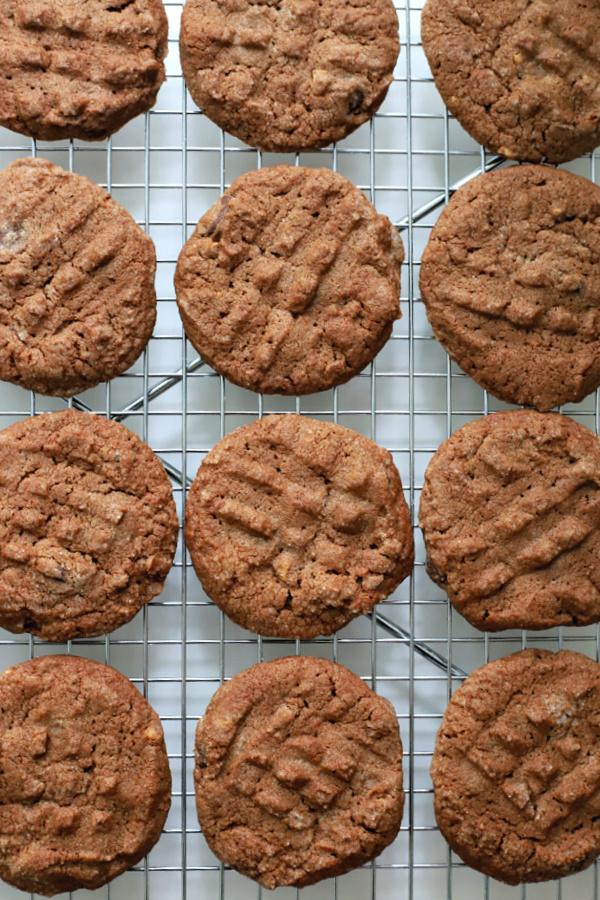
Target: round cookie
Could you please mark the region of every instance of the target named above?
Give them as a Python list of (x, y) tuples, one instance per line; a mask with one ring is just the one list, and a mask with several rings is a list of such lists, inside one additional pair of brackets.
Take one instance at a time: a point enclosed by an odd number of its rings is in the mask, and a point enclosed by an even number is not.
[(124, 426), (95, 415), (71, 409), (30, 418), (0, 431), (0, 626), (14, 633), (28, 632), (52, 641), (107, 634), (131, 619), (143, 605), (160, 593), (173, 561), (178, 537), (178, 523), (170, 481), (152, 449)]
[(544, 410), (569, 402), (578, 402), (600, 385), (600, 187), (582, 177), (544, 166), (516, 166), (479, 176), (457, 191), (438, 219), (422, 258), (420, 281), (421, 293), (434, 334), (457, 364), (480, 385), (505, 402), (531, 406)]
[(167, 54), (168, 22), (162, 0), (50, 0), (4, 0), (0, 6), (0, 84), (0, 125), (19, 133), (42, 140), (63, 140), (71, 138), (95, 141), (108, 137), (135, 116), (150, 109), (165, 78), (164, 58)]
[(463, 426), (439, 447), (426, 470), (418, 515), (427, 554), (427, 572), (447, 593), (454, 607), (474, 626), (487, 632), (511, 628), (543, 629), (563, 625), (584, 625), (600, 621), (600, 439), (585, 427), (562, 415), (528, 410), (500, 412)]
[(394, 321), (399, 318), (400, 270), (404, 255), (401, 239), (388, 219), (378, 213), (362, 192), (341, 175), (328, 170), (283, 165), (247, 173), (237, 178), (218, 202), (201, 218), (196, 229), (180, 253), (175, 278), (177, 300), (188, 338), (210, 365), (237, 385), (263, 393), (304, 394), (324, 390), (345, 382), (366, 367), (390, 337)]
[(118, 376), (133, 364), (150, 340), (156, 317), (156, 297), (154, 283), (156, 256), (152, 240), (108, 193), (88, 179), (64, 170), (45, 160), (37, 158), (17, 160), (0, 173), (0, 378), (43, 394), (67, 397)]
[(196, 728), (195, 780), (198, 815), (204, 836), (213, 852), (225, 863), (268, 888), (290, 885), (300, 888), (346, 872), (371, 860), (395, 839), (401, 823), (404, 799), (402, 784), (402, 752), (397, 719), (391, 703), (377, 695), (343, 665), (310, 657), (287, 657), (256, 665), (238, 674), (218, 690)]
[(45, 656), (14, 666), (0, 675), (0, 878), (16, 888), (48, 897), (80, 888), (95, 890), (140, 861), (159, 839), (171, 803), (171, 777), (160, 719), (131, 682), (113, 668), (76, 656)]
[(246, 0), (187, 0), (182, 13), (180, 44), (181, 65), (186, 84), (196, 104), (217, 125), (244, 142), (265, 151), (291, 152), (320, 148), (345, 137), (374, 115), (386, 96), (400, 50), (397, 15), (391, 0), (280, 0), (275, 4), (256, 4)]
[(412, 527), (398, 472), (388, 451), (348, 428), (291, 414), (269, 416), (238, 429), (220, 441), (205, 458), (192, 485), (187, 502), (185, 539), (196, 572), (208, 596), (237, 624), (263, 635), (305, 639), (332, 633), (385, 598), (412, 572), (414, 557)]
[(597, 3), (584, 0), (565, 0), (561, 3), (535, 0), (427, 0), (421, 18), (422, 42), (437, 88), (450, 111), (474, 139), (494, 152), (520, 161), (560, 163), (576, 158), (600, 145), (600, 9)]
[(545, 881), (573, 874), (589, 866), (600, 852), (600, 833), (597, 826), (600, 810), (600, 666), (589, 658), (571, 651), (553, 652), (527, 649), (490, 663), (474, 672), (452, 696), (438, 734), (431, 767), (436, 821), (449, 846), (470, 866), (507, 884)]

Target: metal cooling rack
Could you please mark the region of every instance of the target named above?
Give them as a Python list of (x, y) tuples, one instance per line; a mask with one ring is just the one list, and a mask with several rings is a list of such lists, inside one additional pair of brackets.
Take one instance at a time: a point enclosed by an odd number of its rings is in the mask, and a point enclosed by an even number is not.
[[(154, 109), (102, 144), (36, 144), (0, 128), (0, 167), (29, 154), (40, 154), (105, 186), (151, 234), (158, 248), (158, 322), (148, 349), (130, 372), (73, 400), (72, 405), (120, 420), (150, 443), (172, 475), (180, 520), (183, 514), (184, 492), (205, 454), (224, 434), (264, 413), (294, 411), (342, 423), (376, 440), (394, 453), (415, 523), (424, 470), (433, 452), (459, 425), (505, 406), (489, 397), (451, 363), (432, 336), (418, 293), (419, 261), (433, 222), (454, 189), (477, 173), (502, 163), (477, 146), (449, 116), (435, 89), (419, 43), (420, 2), (398, 7), (402, 47), (394, 82), (376, 119), (334, 148), (296, 156), (297, 164), (329, 166), (347, 176), (399, 227), (407, 250), (402, 283), (402, 320), (371, 368), (339, 389), (301, 399), (259, 396), (230, 385), (207, 368), (185, 340), (174, 300), (172, 279), (178, 252), (197, 221), (238, 174), (260, 166), (291, 161), (289, 156), (258, 153), (223, 133), (198, 112), (186, 94), (179, 67), (177, 43), (181, 2), (166, 2), (170, 25), (169, 77)], [(417, 562), (414, 574), (372, 616), (357, 619), (333, 637), (301, 642), (256, 637), (226, 620), (203, 593), (180, 543), (175, 565), (160, 596), (127, 625), (105, 638), (54, 644), (0, 630), (0, 669), (40, 654), (70, 652), (112, 664), (136, 683), (162, 717), (173, 775), (173, 803), (164, 834), (145, 862), (94, 894), (80, 890), (76, 897), (102, 900), (172, 900), (201, 897), (210, 900), (239, 900), (272, 895), (217, 862), (199, 832), (193, 794), (193, 734), (196, 721), (220, 682), (258, 661), (295, 653), (325, 656), (347, 665), (395, 704), (405, 750), (406, 807), (400, 836), (371, 866), (303, 890), (301, 900), (394, 900), (398, 898), (521, 898), (547, 900), (568, 895), (584, 900), (599, 898), (597, 867), (562, 882), (509, 889), (467, 868), (451, 853), (436, 828), (428, 770), (436, 733), (449, 696), (467, 673), (485, 662), (526, 646), (570, 647), (600, 659), (598, 627), (483, 636), (452, 612), (443, 593), (426, 577), (421, 536), (416, 528)], [(0, 382), (0, 428), (42, 411), (64, 408), (65, 401), (44, 398)], [(562, 410), (597, 431), (600, 421), (598, 396)], [(567, 168), (596, 180), (595, 158), (585, 157)], [(0, 882), (0, 900), (16, 900), (24, 895)], [(296, 889), (278, 889), (273, 900), (299, 898)]]

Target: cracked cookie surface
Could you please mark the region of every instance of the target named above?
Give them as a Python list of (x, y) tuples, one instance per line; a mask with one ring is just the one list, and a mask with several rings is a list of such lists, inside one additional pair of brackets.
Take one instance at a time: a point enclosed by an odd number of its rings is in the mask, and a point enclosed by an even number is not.
[(185, 537), (194, 567), (208, 596), (235, 622), (260, 634), (292, 638), (307, 638), (332, 633), (385, 598), (412, 572), (414, 553), (412, 526), (399, 475), (390, 454), (368, 439), (342, 426), (290, 414), (269, 416), (238, 429), (220, 441), (205, 458), (192, 485), (187, 504)]
[(158, 840), (170, 808), (171, 778), (160, 718), (128, 679), (109, 666), (75, 656), (45, 656), (14, 666), (0, 675), (0, 877), (20, 890), (49, 896), (82, 888), (97, 889), (141, 860)]
[(327, 169), (281, 166), (246, 173), (235, 180), (219, 201), (200, 220), (195, 231), (180, 253), (175, 278), (177, 300), (187, 335), (200, 354), (216, 370), (240, 386), (265, 393), (302, 394), (324, 390), (349, 380), (371, 361), (390, 337), (394, 321), (399, 318), (400, 270), (404, 255), (401, 239), (386, 216), (379, 215), (360, 190), (343, 177)]
[(168, 22), (162, 0), (3, 0), (0, 9), (0, 124), (16, 132), (42, 140), (60, 140), (75, 138), (91, 141), (102, 140), (123, 126), (127, 121), (152, 107), (165, 76), (164, 58), (167, 54)]
[(397, 836), (403, 812), (402, 751), (397, 720), (392, 704), (372, 692), (359, 677), (337, 663), (310, 657), (288, 657), (257, 665), (237, 675), (218, 690), (196, 728), (195, 779), (198, 814), (203, 833), (215, 855), (234, 868), (269, 888), (287, 885), (301, 887), (342, 874), (373, 859)]
[(153, 450), (125, 427), (96, 415), (70, 410), (36, 416), (0, 431), (0, 625), (13, 633), (28, 632), (49, 640), (65, 640), (108, 633), (131, 619), (145, 603), (161, 592), (174, 557), (178, 535), (178, 523), (170, 480)]
[(0, 172), (0, 378), (43, 394), (67, 397), (110, 380), (132, 366), (150, 340), (156, 317), (156, 297), (154, 283), (156, 256), (153, 241), (108, 193), (88, 179), (62, 169), (43, 159), (21, 159)]
[(596, 823), (600, 815), (600, 666), (589, 658), (571, 651), (552, 652), (528, 649), (487, 664), (473, 673), (452, 696), (438, 734), (431, 767), (435, 813), (439, 828), (454, 851), (470, 866), (507, 884), (544, 881), (571, 875), (589, 866), (600, 852), (600, 837)]
[(520, 161), (561, 163), (578, 157), (600, 145), (600, 6), (596, 0), (565, 0), (559, 3), (542, 0), (428, 0), (422, 12), (421, 29), (423, 45), (437, 87), (447, 107), (474, 139), (495, 152)]
[(587, 428), (562, 415), (528, 410), (499, 412), (463, 426), (439, 447), (426, 470), (418, 517), (427, 553), (427, 572), (447, 593), (454, 607), (475, 627), (489, 632), (510, 628), (544, 629), (564, 625), (584, 625), (600, 621), (600, 439)]
[(217, 125), (243, 141), (264, 151), (291, 152), (319, 148), (341, 139), (372, 117), (385, 98), (399, 52), (398, 18), (391, 0), (276, 0), (256, 3), (249, 0), (187, 0), (182, 15), (180, 44), (181, 64), (187, 86), (197, 106)]
[(503, 401), (546, 410), (567, 402), (579, 402), (600, 385), (600, 188), (586, 178), (546, 166), (514, 166), (477, 177), (456, 192), (440, 215), (422, 257), (420, 280), (421, 295), (435, 336), (458, 365), (479, 384)]

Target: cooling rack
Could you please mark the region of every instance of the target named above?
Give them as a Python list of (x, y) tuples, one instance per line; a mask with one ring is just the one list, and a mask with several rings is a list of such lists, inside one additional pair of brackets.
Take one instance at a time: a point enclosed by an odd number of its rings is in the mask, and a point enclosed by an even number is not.
[[(421, 1), (398, 6), (402, 48), (392, 87), (375, 119), (335, 147), (294, 157), (256, 152), (220, 131), (193, 106), (180, 75), (177, 46), (181, 2), (166, 2), (171, 27), (168, 77), (154, 109), (102, 144), (32, 142), (0, 128), (0, 167), (27, 155), (41, 155), (106, 187), (152, 236), (157, 246), (158, 321), (148, 349), (131, 371), (68, 402), (122, 422), (151, 444), (172, 477), (180, 520), (184, 512), (185, 491), (206, 453), (226, 432), (270, 412), (297, 412), (347, 425), (386, 446), (395, 456), (415, 523), (424, 470), (435, 448), (461, 424), (506, 406), (491, 398), (454, 366), (432, 336), (418, 293), (419, 262), (432, 224), (454, 190), (477, 173), (504, 163), (478, 147), (448, 114), (435, 89), (419, 43)], [(97, 892), (77, 891), (77, 900), (173, 900), (198, 897), (213, 900), (246, 900), (248, 896), (290, 900), (299, 896), (295, 889), (278, 889), (272, 895), (218, 863), (199, 833), (193, 794), (193, 734), (196, 720), (221, 682), (256, 662), (294, 653), (322, 656), (344, 663), (395, 704), (401, 728), (407, 796), (403, 824), (397, 840), (372, 865), (301, 891), (303, 900), (374, 900), (463, 898), (548, 900), (569, 895), (581, 900), (598, 900), (598, 867), (559, 882), (510, 889), (471, 870), (451, 853), (435, 826), (429, 768), (434, 741), (448, 698), (468, 672), (489, 660), (527, 646), (569, 647), (599, 659), (599, 628), (557, 629), (543, 633), (508, 632), (483, 637), (450, 609), (443, 593), (426, 578), (421, 537), (415, 526), (417, 561), (414, 573), (371, 617), (361, 617), (332, 637), (300, 642), (257, 637), (228, 621), (204, 595), (181, 544), (164, 592), (128, 624), (107, 637), (55, 645), (0, 630), (0, 669), (42, 654), (70, 652), (113, 665), (134, 681), (162, 717), (173, 775), (173, 804), (162, 838), (143, 863)], [(184, 337), (174, 301), (173, 272), (180, 248), (198, 220), (236, 176), (251, 169), (291, 160), (303, 165), (331, 167), (351, 179), (399, 228), (407, 253), (402, 275), (402, 318), (374, 364), (348, 384), (321, 394), (300, 398), (261, 397), (227, 383), (204, 365)], [(45, 398), (0, 382), (0, 428), (43, 411), (65, 408), (65, 401)], [(562, 411), (598, 431), (599, 399), (595, 395)], [(567, 168), (597, 180), (594, 156), (580, 159)], [(24, 895), (0, 882), (0, 900), (16, 900)]]

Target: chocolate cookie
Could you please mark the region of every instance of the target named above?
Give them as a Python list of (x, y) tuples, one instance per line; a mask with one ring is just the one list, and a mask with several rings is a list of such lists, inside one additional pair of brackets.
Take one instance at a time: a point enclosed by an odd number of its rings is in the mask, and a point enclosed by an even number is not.
[(476, 141), (495, 152), (517, 160), (539, 162), (545, 159), (553, 163), (566, 162), (600, 146), (600, 6), (585, 0), (565, 0), (559, 3), (546, 0), (427, 0), (422, 14), (421, 29), (423, 45), (437, 88), (450, 111)]
[(185, 539), (196, 571), (208, 596), (236, 623), (259, 634), (304, 639), (334, 632), (390, 594), (413, 570), (414, 550), (411, 523), (398, 472), (389, 453), (366, 438), (342, 426), (289, 414), (270, 416), (238, 429), (220, 441), (204, 460), (191, 488), (187, 505)]
[(180, 44), (181, 64), (186, 84), (196, 104), (216, 124), (243, 141), (264, 151), (287, 152), (315, 149), (340, 140), (373, 116), (385, 97), (399, 52), (398, 18), (391, 0), (362, 0), (357, 5), (349, 0), (280, 0), (276, 3), (254, 3), (249, 0), (187, 0), (182, 15)]
[(37, 416), (11, 426), (0, 432), (0, 626), (16, 633), (29, 632), (51, 641), (106, 634), (130, 620), (144, 604), (160, 593), (174, 557), (179, 529), (170, 481), (154, 452), (126, 427), (98, 416), (71, 409)]
[(165, 76), (164, 59), (167, 53), (167, 17), (161, 0), (49, 0), (3, 0), (0, 10), (0, 125), (22, 134), (42, 140), (79, 139), (94, 141), (108, 137), (132, 118), (152, 107)]
[(600, 814), (600, 665), (584, 656), (570, 651), (556, 652), (528, 649), (495, 661), (474, 672), (452, 696), (438, 734), (431, 767), (436, 817), (440, 830), (454, 851), (470, 866), (507, 884), (545, 881), (575, 873), (589, 866), (600, 852), (600, 832), (596, 824)]
[(402, 749), (396, 716), (391, 703), (373, 693), (359, 678), (342, 665), (310, 657), (288, 657), (257, 665), (237, 675), (218, 690), (197, 726), (195, 779), (198, 816), (205, 837), (214, 853), (229, 865), (268, 888), (289, 885), (303, 887), (332, 876), (341, 875), (373, 859), (397, 837), (405, 799), (402, 784)]
[(133, 364), (150, 340), (156, 317), (156, 296), (154, 286), (156, 256), (152, 240), (108, 193), (86, 178), (69, 172), (39, 158), (17, 160), (0, 173), (0, 378), (41, 393), (67, 397), (118, 376)]
[(400, 269), (404, 254), (401, 239), (386, 216), (379, 215), (360, 190), (343, 177), (327, 169), (279, 166), (243, 174), (203, 217), (180, 254), (174, 281), (180, 311), (189, 340), (213, 368), (240, 386), (265, 393), (303, 394), (324, 390), (349, 380), (372, 360), (391, 335), (394, 320), (399, 319)]
[(426, 470), (420, 505), (419, 521), (427, 553), (427, 572), (447, 592), (453, 605), (472, 625), (487, 632), (511, 628), (543, 629), (561, 625), (583, 625), (600, 621), (600, 439), (587, 428), (560, 414), (521, 410), (494, 414), (463, 426), (441, 445)]
[(434, 334), (454, 360), (481, 386), (505, 402), (534, 406), (546, 410), (565, 402), (578, 402), (600, 385), (600, 187), (582, 177), (544, 166), (516, 166), (479, 176), (457, 191), (435, 225), (421, 262), (420, 289)]
[(0, 677), (0, 878), (23, 891), (49, 896), (82, 888), (92, 890), (102, 886), (141, 860), (159, 839), (170, 806), (171, 778), (160, 718), (128, 679), (111, 667), (74, 656), (45, 656), (8, 668)]

